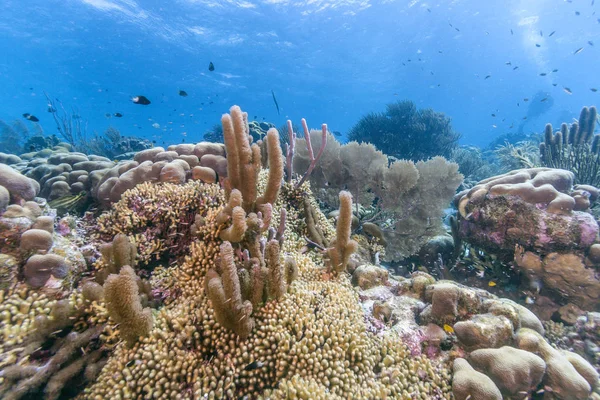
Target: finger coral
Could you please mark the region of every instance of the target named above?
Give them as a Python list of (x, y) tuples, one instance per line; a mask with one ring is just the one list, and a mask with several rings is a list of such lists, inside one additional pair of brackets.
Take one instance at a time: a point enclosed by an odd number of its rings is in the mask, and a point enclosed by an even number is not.
[(120, 333), (123, 338), (129, 345), (133, 345), (139, 337), (148, 335), (152, 328), (153, 320), (151, 309), (147, 308), (143, 309), (139, 297), (139, 291), (135, 273), (131, 267), (126, 265), (122, 267), (118, 275), (114, 274), (109, 275), (104, 284), (104, 296), (106, 300), (106, 306), (112, 319), (119, 324)]

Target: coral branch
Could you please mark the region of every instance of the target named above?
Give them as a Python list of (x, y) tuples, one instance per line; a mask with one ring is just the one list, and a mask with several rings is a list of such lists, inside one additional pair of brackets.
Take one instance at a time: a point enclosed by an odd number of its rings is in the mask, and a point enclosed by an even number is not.
[(230, 242), (225, 242), (220, 246), (221, 264), (221, 276), (213, 269), (208, 271), (205, 282), (206, 291), (213, 306), (217, 321), (225, 328), (233, 331), (242, 338), (247, 338), (254, 326), (254, 321), (251, 317), (252, 307), (251, 301), (242, 301), (240, 284), (234, 259), (232, 246)]
[(104, 285), (104, 294), (106, 301), (106, 306), (112, 319), (119, 323), (120, 332), (122, 337), (130, 346), (134, 344), (140, 336), (147, 336), (152, 328), (153, 322), (151, 308), (142, 308), (136, 274), (131, 267), (126, 265), (122, 267), (119, 275), (113, 274), (109, 275)]
[(338, 274), (345, 270), (351, 255), (356, 251), (358, 244), (350, 238), (352, 219), (352, 197), (350, 193), (346, 191), (342, 191), (339, 195), (340, 205), (340, 211), (336, 227), (336, 237), (333, 243), (333, 246), (327, 249), (327, 253), (329, 257), (331, 271)]
[(287, 174), (287, 178), (288, 182), (291, 182), (293, 174), (293, 159), (295, 152), (295, 147), (296, 135), (293, 129), (291, 120), (287, 120), (287, 125), (289, 137), (289, 141), (286, 145), (286, 154)]
[(307, 170), (304, 174), (301, 180), (297, 183), (296, 188), (300, 187), (310, 176), (317, 163), (321, 157), (326, 146), (327, 140), (327, 124), (322, 124), (322, 136), (321, 145), (318, 153), (315, 158), (310, 137), (310, 133), (305, 119), (302, 119), (302, 124), (304, 132), (308, 153), (310, 161), (310, 164)]

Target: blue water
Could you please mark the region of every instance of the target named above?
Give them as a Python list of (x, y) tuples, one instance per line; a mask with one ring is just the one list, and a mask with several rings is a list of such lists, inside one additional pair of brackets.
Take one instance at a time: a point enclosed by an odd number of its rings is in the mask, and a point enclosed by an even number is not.
[[(421, 107), (431, 107), (452, 117), (454, 128), (463, 134), (462, 143), (484, 145), (501, 133), (516, 132), (522, 122), (524, 132), (541, 131), (545, 123), (574, 118), (583, 105), (597, 105), (600, 83), (597, 69), (600, 64), (600, 8), (590, 0), (478, 0), (427, 2), (423, 1), (325, 0), (191, 0), (165, 1), (101, 0), (1, 0), (0, 25), (0, 119), (12, 121), (26, 112), (36, 115), (47, 134), (56, 131), (43, 91), (59, 99), (67, 107), (76, 107), (80, 116), (88, 121), (88, 132), (101, 132), (112, 125), (124, 134), (143, 136), (168, 143), (201, 141), (203, 135), (232, 104), (238, 104), (253, 117), (280, 125), (289, 117), (296, 123), (304, 116), (313, 128), (326, 121), (331, 129), (345, 133), (364, 113), (383, 110), (386, 103), (408, 98)], [(534, 104), (528, 115), (543, 114), (523, 120), (535, 94), (540, 91), (549, 93), (549, 102)], [(131, 97), (142, 94), (153, 102), (147, 106), (132, 104)], [(273, 89), (282, 111), (278, 116), (271, 93)], [(123, 118), (107, 118), (105, 114), (122, 113)], [(189, 97), (178, 96), (178, 90), (185, 90)], [(207, 70), (212, 60), (216, 71)]]

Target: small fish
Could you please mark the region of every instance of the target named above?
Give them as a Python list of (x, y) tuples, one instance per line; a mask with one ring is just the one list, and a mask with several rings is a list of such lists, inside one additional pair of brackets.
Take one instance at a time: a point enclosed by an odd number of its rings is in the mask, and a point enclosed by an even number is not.
[(546, 98), (541, 99), (540, 102), (544, 102), (548, 100), (547, 96)]
[(427, 10), (430, 14), (431, 12), (431, 11), (428, 7)]
[(525, 102), (529, 101), (529, 98), (524, 98), (523, 101), (525, 101)]
[(483, 79), (486, 80), (492, 76), (490, 75), (488, 75)]
[(541, 45), (536, 43), (535, 46), (539, 48), (540, 46), (541, 48)]
[(280, 115), (280, 111), (279, 106), (277, 101), (273, 90), (271, 90), (274, 103), (275, 103), (278, 114), (279, 115)]
[(553, 69), (552, 72), (554, 73), (558, 72), (558, 69)]
[(583, 47), (581, 47), (579, 48), (573, 52), (573, 55), (575, 55), (579, 53), (583, 50)]
[(492, 117), (496, 117), (496, 114), (492, 113), (491, 115)]
[(528, 117), (526, 116), (521, 119), (523, 120), (527, 120)]
[(548, 36), (550, 37), (554, 35), (556, 31), (552, 31)]
[(489, 287), (494, 287), (498, 284), (497, 283), (493, 281), (489, 281), (488, 284)]
[(25, 114), (22, 114), (24, 118), (30, 121), (35, 122), (39, 122), (39, 119), (36, 117), (28, 113), (23, 113)]
[(106, 113), (105, 116), (107, 118), (111, 118), (112, 117), (110, 113)]
[(514, 33), (512, 29), (510, 31), (512, 36), (513, 34), (514, 36)]
[(254, 370), (260, 368), (262, 368), (265, 364), (259, 361), (253, 361), (253, 362), (247, 365), (244, 369), (245, 371), (249, 371)]
[(540, 32), (540, 36), (543, 37), (543, 33), (541, 29)]
[(151, 104), (151, 101), (146, 97), (142, 95), (140, 95), (132, 98), (132, 102), (136, 104), (144, 105), (148, 105)]
[(589, 89), (593, 92), (597, 92), (599, 90), (596, 88), (591, 88)]
[(82, 201), (86, 198), (87, 194), (84, 190), (76, 195), (68, 195), (60, 197), (49, 202), (48, 205), (52, 208), (63, 211), (69, 212), (76, 208)]
[(546, 73), (541, 73), (538, 75), (542, 76), (546, 76), (548, 74)]
[(121, 113), (117, 112), (113, 114), (115, 117), (119, 118), (123, 117), (123, 114)]
[(497, 125), (493, 124), (492, 126), (493, 128), (497, 128)]
[(516, 66), (512, 69), (515, 70), (516, 70), (520, 67)]
[(563, 87), (564, 92), (570, 95), (572, 94), (572, 90), (571, 89), (567, 87)]
[(505, 65), (510, 66), (513, 64), (509, 61), (510, 62), (505, 62)]
[(446, 333), (450, 334), (454, 334), (454, 330), (453, 327), (447, 324), (444, 324), (443, 328)]
[(460, 32), (460, 30), (459, 29), (455, 27), (454, 29), (458, 32)]
[(594, 46), (594, 43), (591, 41), (586, 42), (591, 46)]
[(575, 15), (578, 16), (580, 15), (580, 12), (579, 11), (575, 11)]
[(209, 68), (209, 72), (210, 70), (211, 72), (215, 70), (215, 68), (213, 62), (210, 62), (209, 65), (208, 70)]
[(183, 90), (179, 90), (178, 94), (183, 97), (187, 97), (188, 96), (187, 92)]
[(551, 84), (555, 87), (557, 86), (557, 83), (555, 83)]

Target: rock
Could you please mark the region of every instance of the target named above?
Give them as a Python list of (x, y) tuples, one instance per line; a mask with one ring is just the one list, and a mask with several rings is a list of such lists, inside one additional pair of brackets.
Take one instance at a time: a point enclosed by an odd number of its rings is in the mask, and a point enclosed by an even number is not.
[(367, 264), (357, 267), (352, 276), (352, 281), (353, 285), (358, 285), (362, 289), (368, 289), (376, 286), (383, 285), (388, 281), (389, 274), (388, 270), (374, 265)]
[(535, 390), (542, 380), (546, 369), (546, 365), (543, 359), (530, 352), (512, 347), (505, 346), (498, 349), (482, 349), (474, 351), (470, 354), (468, 359), (471, 365), (477, 370), (490, 377), (505, 397), (510, 397), (521, 398)]
[(511, 343), (513, 334), (513, 326), (508, 318), (491, 314), (478, 314), (471, 317), (469, 320), (457, 322), (453, 327), (458, 340), (463, 347), (468, 351), (486, 348), (497, 348)]

